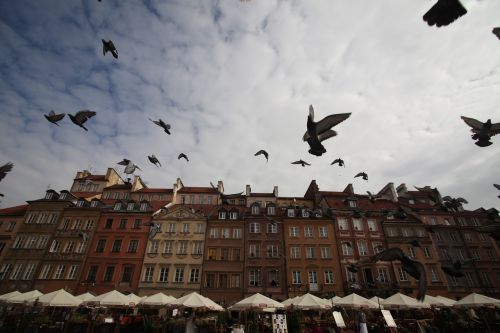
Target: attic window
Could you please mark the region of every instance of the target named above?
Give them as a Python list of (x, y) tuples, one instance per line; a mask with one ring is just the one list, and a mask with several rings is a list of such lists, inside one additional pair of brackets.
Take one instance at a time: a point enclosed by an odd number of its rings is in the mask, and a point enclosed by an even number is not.
[(59, 199), (64, 200), (62, 199), (67, 199), (68, 194), (67, 192), (63, 192), (63, 194), (62, 192), (59, 198)]
[(270, 215), (275, 215), (275, 206), (268, 206), (267, 209), (267, 214)]
[(354, 208), (358, 207), (357, 206), (357, 202), (353, 200), (348, 200), (348, 203), (349, 207)]
[(295, 217), (295, 210), (293, 208), (289, 208), (288, 210), (287, 208), (287, 216), (290, 217)]
[(305, 208), (304, 207), (301, 211), (302, 217), (306, 218), (309, 217), (309, 210)]
[(220, 211), (219, 212), (219, 219), (226, 219), (226, 211), (222, 210)]
[(132, 211), (130, 210), (134, 210), (134, 204), (135, 203), (131, 202), (127, 204), (127, 210)]
[(409, 204), (413, 205), (415, 202), (413, 199), (410, 199), (409, 202)]
[(78, 200), (77, 205), (77, 207), (83, 207), (85, 202), (84, 200)]
[(260, 210), (260, 206), (258, 204), (254, 204), (251, 209), (252, 214), (254, 215), (259, 214)]
[(119, 202), (115, 203), (114, 208), (115, 211), (117, 211), (121, 209), (121, 204), (122, 203)]
[(45, 200), (46, 199), (51, 199), (53, 198), (53, 194), (55, 193), (51, 192), (47, 191), (49, 192), (46, 192)]
[(97, 207), (98, 203), (98, 200), (93, 200), (92, 202), (91, 200), (91, 204), (90, 207)]
[(237, 211), (233, 211), (231, 212), (230, 213), (230, 219), (235, 220), (238, 218), (238, 213)]
[(148, 203), (146, 202), (144, 202), (140, 204), (140, 210), (142, 211), (146, 211), (148, 207)]

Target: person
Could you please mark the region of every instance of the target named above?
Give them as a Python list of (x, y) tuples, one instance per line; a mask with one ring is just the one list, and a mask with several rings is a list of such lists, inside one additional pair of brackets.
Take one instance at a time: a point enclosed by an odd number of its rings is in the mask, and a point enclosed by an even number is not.
[(361, 333), (368, 333), (367, 325), (367, 321), (366, 314), (361, 310), (359, 310), (358, 313), (359, 331)]

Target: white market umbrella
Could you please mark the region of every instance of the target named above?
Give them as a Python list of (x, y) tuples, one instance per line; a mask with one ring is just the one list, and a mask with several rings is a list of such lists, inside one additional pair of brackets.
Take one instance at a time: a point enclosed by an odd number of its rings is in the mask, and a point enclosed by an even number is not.
[(160, 306), (169, 305), (176, 301), (176, 298), (172, 296), (168, 296), (162, 293), (158, 293), (153, 295), (152, 295), (143, 299), (138, 303), (141, 305), (156, 306)]
[(176, 305), (184, 307), (193, 308), (204, 308), (215, 311), (221, 311), (225, 310), (221, 306), (210, 299), (201, 295), (196, 292), (193, 292), (180, 298), (172, 302), (172, 305)]
[(72, 295), (63, 289), (61, 289), (56, 291), (49, 293), (39, 297), (39, 303), (44, 306), (59, 307), (77, 307), (84, 301)]
[(457, 307), (470, 307), (491, 306), (500, 305), (500, 300), (483, 295), (475, 293), (471, 293), (455, 303), (454, 306)]
[(131, 302), (129, 298), (125, 295), (115, 290), (114, 290), (107, 293), (99, 295), (91, 299), (84, 302), (86, 304), (90, 306), (97, 306), (95, 305), (104, 306), (129, 306)]
[(293, 303), (293, 299), (294, 300), (300, 297), (301, 296), (295, 296), (297, 297), (293, 297), (285, 300), (286, 301), (280, 302), (286, 307)]
[(440, 296), (436, 296), (436, 298), (443, 302), (445, 305), (446, 306), (453, 306), (456, 302), (457, 301), (446, 297)]
[(44, 294), (37, 290), (33, 290), (10, 298), (6, 300), (9, 303), (20, 304), (26, 302), (35, 301), (37, 297), (38, 298)]
[(21, 295), (21, 292), (20, 292), (16, 290), (17, 291), (15, 291), (0, 295), (0, 301), (6, 301), (6, 300), (15, 296)]
[(298, 309), (307, 310), (315, 310), (328, 309), (332, 307), (332, 305), (327, 303), (324, 299), (320, 298), (309, 293), (307, 293), (295, 299), (292, 299), (290, 303), (287, 307), (293, 307)]
[(424, 302), (420, 302), (414, 298), (408, 296), (400, 293), (397, 293), (382, 301), (381, 300), (381, 304), (386, 308), (429, 308), (430, 306), (429, 304)]
[(338, 296), (335, 296), (331, 298), (327, 301), (333, 302), (335, 305), (335, 301), (336, 302), (342, 298)]
[(95, 297), (96, 296), (90, 293), (91, 292), (86, 292), (86, 293), (78, 295), (76, 297), (83, 301), (87, 301)]
[(376, 304), (377, 304), (381, 303), (384, 299), (385, 298), (381, 298), (377, 296), (373, 296), (373, 297), (369, 299), (371, 301), (375, 303)]
[(354, 293), (351, 294), (346, 296), (334, 302), (334, 304), (340, 306), (348, 308), (366, 308), (377, 309), (379, 306), (375, 303), (361, 296)]
[(438, 307), (447, 306), (444, 301), (443, 301), (436, 297), (434, 297), (430, 295), (425, 295), (423, 301), (425, 303), (429, 304), (429, 305)]
[(231, 310), (241, 310), (254, 309), (277, 308), (284, 308), (283, 304), (263, 295), (259, 293), (250, 296), (236, 303), (228, 308)]
[(130, 293), (132, 294), (126, 295), (129, 299), (130, 300), (130, 304), (134, 303), (134, 305), (137, 305), (142, 299), (143, 298), (138, 296), (133, 293)]

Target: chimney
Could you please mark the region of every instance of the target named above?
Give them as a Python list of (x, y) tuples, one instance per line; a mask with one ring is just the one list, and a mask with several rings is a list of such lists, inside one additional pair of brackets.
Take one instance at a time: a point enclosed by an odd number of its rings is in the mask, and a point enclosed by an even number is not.
[(278, 197), (278, 186), (274, 186), (273, 193), (275, 197)]
[(223, 181), (221, 181), (219, 180), (217, 184), (217, 189), (220, 193), (224, 193), (224, 188)]
[(246, 186), (246, 190), (245, 195), (248, 196), (251, 194), (251, 189), (250, 185), (247, 184)]

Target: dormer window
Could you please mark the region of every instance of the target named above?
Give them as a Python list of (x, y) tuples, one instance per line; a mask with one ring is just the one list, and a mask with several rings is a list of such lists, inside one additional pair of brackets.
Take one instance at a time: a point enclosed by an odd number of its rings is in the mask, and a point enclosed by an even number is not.
[(117, 211), (121, 210), (121, 204), (122, 203), (119, 202), (115, 203), (114, 208), (115, 211)]
[(290, 217), (295, 217), (295, 210), (292, 208), (288, 208), (287, 211), (287, 216)]
[(254, 215), (256, 215), (260, 213), (260, 206), (258, 204), (254, 204), (251, 209), (251, 213)]
[(142, 211), (146, 211), (148, 207), (148, 203), (146, 202), (142, 202), (140, 205), (140, 210)]
[(222, 210), (220, 211), (219, 212), (219, 219), (226, 219), (226, 211)]
[(94, 208), (98, 206), (98, 200), (95, 200), (91, 201), (90, 207)]
[(109, 199), (111, 196), (111, 192), (107, 191), (108, 192), (104, 192), (104, 199)]
[(46, 192), (45, 200), (46, 199), (52, 199), (54, 194), (53, 192), (50, 191)]
[(78, 200), (77, 203), (77, 207), (84, 207), (85, 200)]
[(230, 212), (230, 219), (232, 220), (236, 220), (238, 217), (238, 213), (237, 211), (234, 211)]
[(125, 192), (124, 194), (123, 192), (123, 197), (124, 199), (128, 199), (129, 197), (129, 193)]
[(301, 213), (302, 217), (306, 218), (309, 217), (309, 213), (308, 209), (304, 208), (301, 210)]
[(68, 193), (66, 192), (62, 192), (59, 198), (59, 199), (63, 200), (67, 199), (68, 195)]
[(409, 204), (413, 205), (415, 202), (413, 199), (410, 199), (409, 202)]
[(128, 211), (134, 210), (134, 208), (135, 204), (133, 202), (129, 202), (131, 203), (128, 203), (127, 208)]
[(350, 208), (356, 208), (357, 206), (357, 202), (354, 200), (348, 200), (348, 204)]
[(268, 206), (267, 209), (267, 214), (270, 215), (275, 215), (276, 211), (276, 210), (275, 206)]

